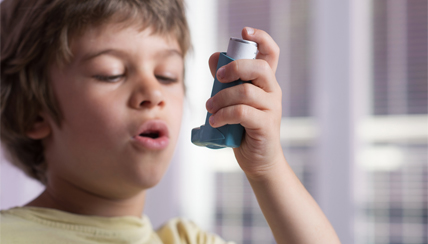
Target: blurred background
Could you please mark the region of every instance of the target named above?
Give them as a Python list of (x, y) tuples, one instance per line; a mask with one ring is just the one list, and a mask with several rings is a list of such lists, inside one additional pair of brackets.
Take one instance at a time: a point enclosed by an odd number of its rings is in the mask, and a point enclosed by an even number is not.
[[(197, 147), (190, 143), (190, 130), (205, 123), (205, 102), (210, 96), (213, 80), (208, 68), (208, 58), (215, 51), (226, 51), (229, 37), (239, 37), (243, 27), (248, 26), (266, 30), (282, 49), (276, 75), (283, 92), (281, 139), (285, 157), (307, 189), (315, 198), (335, 228), (342, 242), (348, 244), (428, 244), (428, 162), (427, 17), (427, 0), (186, 0), (194, 50), (186, 61), (186, 76), (187, 96), (180, 140), (169, 170), (159, 185), (149, 191), (145, 211), (156, 228), (171, 217), (180, 216), (189, 218), (205, 229), (217, 233), (225, 239), (247, 244), (256, 243), (275, 243), (249, 184), (229, 149), (213, 150)], [(1, 209), (22, 205), (39, 194), (43, 186), (25, 177), (2, 158), (1, 165)]]

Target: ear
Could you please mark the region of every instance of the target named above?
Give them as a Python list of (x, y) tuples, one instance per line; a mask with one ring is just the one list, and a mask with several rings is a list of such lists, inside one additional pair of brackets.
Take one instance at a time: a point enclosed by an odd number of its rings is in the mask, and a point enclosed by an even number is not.
[(51, 131), (51, 127), (49, 122), (46, 118), (48, 117), (44, 116), (46, 115), (40, 114), (39, 115), (31, 128), (26, 133), (27, 136), (32, 139), (37, 140), (43, 139), (50, 135)]

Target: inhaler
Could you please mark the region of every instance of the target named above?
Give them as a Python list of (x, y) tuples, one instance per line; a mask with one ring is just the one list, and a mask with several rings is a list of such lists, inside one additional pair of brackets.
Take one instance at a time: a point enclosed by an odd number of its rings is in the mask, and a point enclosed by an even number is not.
[[(192, 130), (191, 140), (194, 145), (203, 146), (213, 149), (218, 149), (228, 147), (236, 148), (240, 146), (245, 129), (242, 125), (238, 124), (226, 125), (216, 128), (211, 127), (209, 123), (209, 118), (211, 114), (207, 112), (205, 123), (206, 124)], [(227, 53), (222, 52), (220, 54), (217, 66), (217, 70), (221, 67), (235, 60), (242, 59), (255, 59), (257, 54), (257, 43), (250, 41), (237, 38), (230, 38)], [(220, 83), (215, 76), (211, 97), (213, 96), (223, 89), (244, 83), (245, 81), (238, 80), (230, 83)]]

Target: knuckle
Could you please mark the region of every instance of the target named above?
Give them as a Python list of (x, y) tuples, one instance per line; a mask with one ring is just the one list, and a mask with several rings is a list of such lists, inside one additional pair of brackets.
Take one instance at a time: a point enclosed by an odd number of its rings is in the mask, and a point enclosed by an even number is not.
[(261, 69), (265, 72), (270, 71), (271, 69), (271, 68), (268, 62), (264, 60), (262, 60), (261, 65)]
[(225, 109), (221, 109), (215, 114), (217, 119), (218, 120), (223, 120), (225, 116)]
[(252, 96), (253, 94), (252, 87), (251, 87), (252, 85), (248, 83), (245, 83), (240, 86), (240, 97), (243, 98), (247, 98)]
[(247, 110), (245, 106), (239, 105), (241, 106), (236, 106), (235, 109), (234, 114), (235, 112), (235, 115), (239, 118), (245, 118), (247, 113)]
[(239, 62), (240, 61), (236, 60), (232, 62), (233, 66), (232, 65), (232, 70), (235, 72), (239, 72)]
[(234, 93), (233, 89), (230, 89), (234, 87), (230, 87), (222, 90), (217, 93), (216, 96), (218, 96), (216, 101), (219, 105), (224, 106), (229, 103), (233, 99)]
[(231, 62), (225, 66), (225, 76), (229, 78), (228, 79), (232, 81), (235, 80), (239, 79), (239, 64), (238, 60), (236, 60)]

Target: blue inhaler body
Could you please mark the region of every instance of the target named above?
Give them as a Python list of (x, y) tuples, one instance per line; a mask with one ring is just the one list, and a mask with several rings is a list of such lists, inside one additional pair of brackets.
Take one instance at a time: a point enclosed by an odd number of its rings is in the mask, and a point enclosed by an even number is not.
[[(226, 125), (216, 128), (211, 127), (209, 123), (209, 118), (211, 114), (207, 112), (205, 123), (206, 124), (192, 130), (191, 140), (194, 145), (203, 146), (213, 149), (218, 149), (228, 147), (236, 148), (240, 146), (245, 129), (240, 124)], [(237, 59), (254, 59), (257, 54), (257, 43), (251, 41), (235, 38), (230, 38), (229, 45), (226, 53), (222, 52), (220, 54), (217, 66), (217, 70), (221, 67)], [(239, 80), (229, 83), (220, 83), (215, 75), (215, 77), (211, 97), (218, 93), (220, 90), (244, 83), (244, 81)]]

